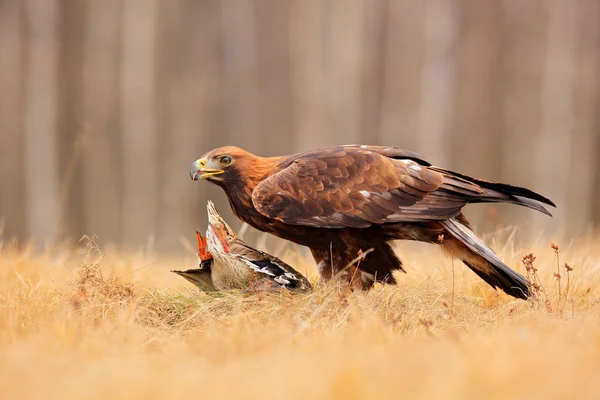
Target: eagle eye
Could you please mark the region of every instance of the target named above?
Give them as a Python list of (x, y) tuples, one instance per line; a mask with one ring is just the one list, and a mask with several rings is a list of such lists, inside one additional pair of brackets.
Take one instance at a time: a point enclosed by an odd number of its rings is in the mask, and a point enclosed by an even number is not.
[(226, 166), (230, 165), (232, 161), (231, 157), (227, 156), (222, 156), (219, 161), (222, 166)]

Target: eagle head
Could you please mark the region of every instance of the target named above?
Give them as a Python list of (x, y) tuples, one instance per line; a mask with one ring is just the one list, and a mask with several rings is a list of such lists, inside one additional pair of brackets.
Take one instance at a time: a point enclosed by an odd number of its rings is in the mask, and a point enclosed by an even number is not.
[(255, 186), (266, 177), (272, 174), (276, 166), (279, 161), (280, 157), (272, 157), (266, 158), (257, 156), (237, 147), (231, 146), (226, 146), (212, 150), (197, 160), (193, 162), (190, 168), (190, 176), (192, 180), (206, 180), (223, 187), (229, 196), (235, 193), (246, 192), (250, 193)]
[(239, 171), (245, 169), (247, 164), (255, 156), (237, 147), (231, 146), (220, 147), (207, 153), (199, 159), (193, 162), (190, 168), (190, 176), (192, 180), (200, 180), (202, 179), (211, 181), (215, 183), (222, 182), (227, 182), (238, 178)]

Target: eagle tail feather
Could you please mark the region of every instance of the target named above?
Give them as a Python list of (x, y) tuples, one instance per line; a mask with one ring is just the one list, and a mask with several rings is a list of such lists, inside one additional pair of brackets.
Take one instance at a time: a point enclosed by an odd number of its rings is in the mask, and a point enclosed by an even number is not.
[(556, 207), (556, 204), (546, 197), (529, 189), (502, 183), (496, 183), (472, 177), (452, 171), (432, 167), (433, 169), (446, 175), (450, 180), (452, 184), (460, 186), (462, 182), (468, 182), (473, 183), (485, 190), (485, 195), (471, 199), (470, 202), (477, 203), (483, 203), (506, 202), (527, 207), (543, 213), (549, 216), (553, 216), (543, 205)]
[(534, 200), (549, 206), (556, 207), (556, 204), (546, 197), (529, 189), (524, 188), (507, 184), (490, 182), (474, 178), (472, 178), (473, 181), (482, 187), (513, 197), (517, 199), (523, 199)]
[(514, 200), (510, 202), (512, 203), (530, 208), (540, 212), (551, 217), (552, 215), (546, 208), (536, 201), (529, 198), (517, 195), (513, 195), (511, 196)]
[(442, 224), (447, 231), (453, 238), (457, 239), (459, 243), (453, 240), (446, 240), (441, 244), (446, 250), (454, 256), (461, 259), (465, 264), (487, 283), (495, 288), (499, 288), (511, 296), (522, 299), (527, 299), (530, 294), (530, 285), (526, 278), (506, 265), (470, 228), (453, 218), (442, 222)]

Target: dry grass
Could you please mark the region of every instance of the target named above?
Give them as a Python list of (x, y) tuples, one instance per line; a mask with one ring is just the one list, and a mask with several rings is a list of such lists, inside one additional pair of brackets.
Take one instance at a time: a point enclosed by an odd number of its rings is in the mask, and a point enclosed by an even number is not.
[[(515, 301), (488, 288), (460, 263), (454, 265), (431, 246), (404, 244), (400, 247), (410, 273), (400, 276), (398, 287), (379, 287), (368, 293), (348, 293), (342, 287), (324, 286), (310, 294), (294, 296), (275, 293), (209, 295), (197, 292), (168, 270), (193, 267), (193, 254), (179, 260), (149, 260), (142, 255), (102, 255), (93, 247), (39, 255), (5, 246), (0, 252), (0, 379), (3, 398), (333, 398), (529, 398), (596, 398), (600, 361), (600, 248), (593, 238), (561, 244), (558, 255), (548, 242), (516, 248), (512, 240), (501, 235), (488, 239), (508, 263), (526, 273), (521, 258), (532, 251), (536, 257), (530, 274), (536, 274), (541, 290), (534, 302)], [(311, 264), (299, 251), (288, 251), (283, 257), (315, 277)], [(560, 299), (557, 283), (557, 264), (561, 279)], [(566, 277), (565, 261), (573, 268)]]

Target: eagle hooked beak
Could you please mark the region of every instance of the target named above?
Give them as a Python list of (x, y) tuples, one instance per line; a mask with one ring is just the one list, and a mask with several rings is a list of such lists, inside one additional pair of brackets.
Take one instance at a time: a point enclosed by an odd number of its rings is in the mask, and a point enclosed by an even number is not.
[(206, 179), (212, 176), (218, 175), (224, 173), (225, 171), (217, 167), (219, 165), (214, 162), (207, 162), (206, 158), (201, 158), (192, 163), (190, 170), (190, 178), (195, 181), (195, 180)]

